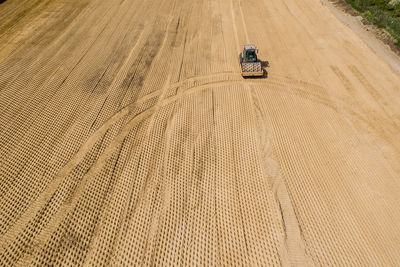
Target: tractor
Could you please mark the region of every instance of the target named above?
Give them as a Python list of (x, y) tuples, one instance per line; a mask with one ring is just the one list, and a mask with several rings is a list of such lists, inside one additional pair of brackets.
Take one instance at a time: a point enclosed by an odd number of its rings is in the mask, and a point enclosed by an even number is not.
[(243, 51), (240, 53), (239, 58), (240, 65), (241, 69), (241, 75), (244, 77), (259, 77), (264, 75), (261, 61), (257, 58), (257, 56), (258, 50), (254, 44), (247, 44), (249, 45), (244, 45)]

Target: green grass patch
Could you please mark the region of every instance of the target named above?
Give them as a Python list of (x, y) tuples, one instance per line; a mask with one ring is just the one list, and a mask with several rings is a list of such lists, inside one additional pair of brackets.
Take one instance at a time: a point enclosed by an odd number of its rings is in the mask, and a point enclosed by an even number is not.
[(400, 47), (400, 0), (346, 0), (351, 6), (359, 12), (361, 16), (378, 27), (384, 29), (390, 33), (396, 41), (395, 44)]

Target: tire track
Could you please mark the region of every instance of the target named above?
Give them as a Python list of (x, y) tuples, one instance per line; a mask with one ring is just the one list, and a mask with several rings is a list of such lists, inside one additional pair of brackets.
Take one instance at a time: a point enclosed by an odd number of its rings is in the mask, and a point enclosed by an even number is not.
[[(76, 166), (77, 165), (70, 165), (66, 164), (69, 171), (60, 171), (65, 174), (61, 178), (55, 178), (52, 182), (46, 189), (54, 190), (52, 189), (53, 187), (56, 191), (58, 189), (61, 183), (67, 176)], [(95, 165), (97, 166), (91, 168), (90, 170), (96, 169), (98, 167), (99, 171), (102, 168), (98, 166), (104, 166), (105, 163), (110, 154), (107, 154), (108, 150), (106, 149), (104, 153), (100, 155), (100, 159), (101, 165)], [(82, 187), (78, 187), (75, 193), (75, 195), (80, 195), (86, 190), (82, 188)], [(39, 203), (44, 203), (48, 202), (48, 198), (44, 197), (44, 198), (38, 199)], [(82, 179), (83, 187), (83, 188), (84, 188), (87, 183), (87, 178), (86, 180)], [(79, 156), (85, 157), (86, 153), (85, 149), (81, 155), (78, 151)], [(121, 147), (121, 141), (124, 142), (126, 136), (124, 136), (120, 141), (118, 146)], [(54, 195), (55, 191), (51, 193), (45, 192), (44, 191), (44, 196), (47, 194)], [(36, 205), (36, 209), (39, 208), (43, 207), (43, 204), (38, 204), (40, 205)], [(30, 213), (35, 214), (39, 211), (37, 209), (36, 212), (32, 212), (32, 209), (29, 209)], [(51, 233), (53, 231), (49, 231), (49, 227), (45, 229), (47, 233)], [(55, 223), (52, 227), (56, 227), (59, 223)], [(24, 218), (26, 222), (27, 222), (26, 218), (30, 216), (25, 216)], [(29, 256), (25, 261), (30, 261), (30, 260)], [(97, 140), (98, 139), (93, 139), (95, 144)], [(58, 213), (61, 214), (67, 214), (67, 212), (63, 212), (65, 213)], [(129, 128), (129, 129), (125, 131), (129, 131), (133, 128)], [(75, 205), (78, 200), (77, 199), (74, 203)], [(107, 132), (108, 128), (104, 130)], [(129, 132), (125, 132), (126, 135)], [(86, 175), (90, 175), (90, 172)], [(73, 205), (69, 207), (74, 207), (74, 205)], [(43, 238), (39, 238), (40, 241)], [(165, 40), (162, 42), (165, 43)], [(155, 108), (153, 105), (153, 109)], [(140, 124), (141, 120), (139, 120)], [(103, 158), (101, 157), (104, 156)], [(83, 159), (82, 157), (81, 160)], [(61, 223), (61, 218), (60, 221)]]
[[(70, 161), (76, 163), (83, 159), (86, 151), (95, 144), (98, 139), (106, 133), (109, 128), (116, 122), (127, 115), (132, 111), (134, 107), (139, 106), (148, 101), (156, 97), (160, 96), (163, 90), (157, 90), (149, 94), (126, 106), (120, 110), (116, 113), (110, 118), (88, 139), (83, 148), (79, 150), (76, 157)], [(225, 80), (198, 85), (193, 86), (188, 88), (183, 92), (178, 93), (178, 95), (172, 96), (167, 98), (161, 105), (167, 105), (181, 98), (185, 97), (190, 94), (222, 85), (234, 85), (238, 83), (242, 83), (241, 78), (240, 80), (226, 81)], [(168, 90), (180, 87), (187, 82), (191, 82), (197, 80), (205, 79), (211, 77), (220, 76), (221, 74), (206, 75), (208, 76), (193, 77), (178, 83), (171, 84)], [(255, 85), (267, 83), (278, 85), (282, 87), (281, 90), (286, 87), (284, 83), (270, 81), (266, 82), (260, 81), (246, 82), (249, 85), (253, 84)], [(295, 94), (302, 97), (309, 98), (307, 95), (307, 92), (299, 88), (295, 88), (300, 92)], [(327, 104), (322, 97), (320, 104)], [(326, 106), (336, 110), (333, 106), (328, 105)], [(319, 95), (314, 94), (313, 96), (319, 98)], [(294, 90), (290, 90), (291, 93), (295, 92)], [(74, 167), (70, 167), (71, 170)], [(236, 74), (232, 76), (237, 76)]]
[[(269, 183), (276, 201), (284, 229), (284, 247), (279, 252), (282, 266), (314, 266), (315, 264), (306, 252), (305, 247), (305, 242), (301, 233), (301, 230), (299, 222), (295, 214), (293, 204), (288, 192), (287, 186), (279, 168), (279, 164), (272, 154), (269, 146), (271, 142), (268, 137), (265, 127), (266, 120), (262, 114), (265, 114), (265, 111), (261, 111), (262, 106), (258, 99), (257, 91), (252, 88), (248, 85), (246, 85), (248, 94), (253, 104), (253, 116), (257, 121), (258, 138), (257, 141), (258, 154), (261, 168), (263, 171), (264, 176), (268, 177)], [(266, 166), (276, 166), (276, 169), (271, 173)]]
[[(70, 72), (70, 74), (73, 72), (82, 61), (84, 57), (88, 55), (89, 52), (88, 52), (99, 37), (104, 30), (106, 28), (102, 28), (104, 29), (97, 35), (96, 39), (92, 42), (92, 46), (89, 47), (86, 51), (80, 58)], [(44, 146), (44, 140), (49, 137), (47, 137), (48, 133), (44, 134), (41, 139), (37, 141), (38, 143), (36, 147), (37, 148), (41, 147), (39, 146)], [(7, 161), (6, 161), (2, 163), (4, 165), (10, 161), (10, 157), (12, 159), (10, 155), (8, 155)], [(68, 79), (66, 77), (61, 84), (61, 85), (58, 86), (58, 89), (61, 88), (66, 80)], [(28, 135), (28, 137), (24, 135), (23, 137), (22, 135), (23, 140), (27, 140), (26, 139), (31, 136)], [(16, 132), (17, 132), (15, 128), (11, 128), (13, 131), (16, 136)], [(41, 111), (40, 109), (40, 114), (44, 114), (45, 111), (42, 109)], [(53, 117), (53, 122), (58, 120), (57, 119), (57, 118)], [(7, 143), (5, 147), (9, 147)], [(14, 167), (14, 169), (18, 167), (12, 166)], [(46, 104), (46, 108), (48, 105), (49, 104)], [(79, 106), (76, 108), (79, 109)], [(15, 177), (14, 176), (15, 179), (14, 180), (17, 178)], [(50, 117), (49, 120), (51, 120)], [(33, 143), (32, 140), (31, 143)], [(13, 182), (13, 180), (10, 181)]]
[(356, 66), (352, 65), (348, 66), (350, 70), (356, 77), (373, 98), (378, 102), (384, 112), (387, 116), (393, 123), (395, 128), (399, 128), (399, 124), (394, 120), (395, 116), (394, 115), (396, 114), (389, 114), (386, 107), (390, 106), (389, 104), (383, 97), (369, 82), (364, 75), (360, 72)]
[(242, 24), (244, 31), (247, 45), (248, 44), (250, 43), (249, 39), (250, 41), (247, 30), (247, 25), (246, 25), (244, 16), (241, 4), (241, 0), (238, 0), (238, 5), (240, 12), (241, 16)]

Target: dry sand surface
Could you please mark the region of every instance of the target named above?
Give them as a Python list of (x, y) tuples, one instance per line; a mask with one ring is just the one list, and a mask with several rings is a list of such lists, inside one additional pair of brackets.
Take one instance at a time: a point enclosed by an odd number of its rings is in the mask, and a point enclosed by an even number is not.
[[(357, 34), (337, 19), (320, 0), (35, 0), (8, 0), (0, 5), (0, 265), (108, 265), (341, 266), (400, 266), (400, 76), (368, 47)], [(256, 43), (261, 59), (269, 62), (268, 75), (262, 79), (243, 79), (239, 74), (238, 53), (244, 43)]]

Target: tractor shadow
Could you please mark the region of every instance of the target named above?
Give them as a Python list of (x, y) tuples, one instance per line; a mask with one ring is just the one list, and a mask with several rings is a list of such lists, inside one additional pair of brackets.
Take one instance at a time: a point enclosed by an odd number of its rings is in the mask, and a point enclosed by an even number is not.
[(268, 71), (265, 69), (271, 66), (270, 65), (269, 61), (261, 61), (261, 65), (263, 70), (263, 76), (259, 77), (262, 78), (266, 78), (264, 79), (268, 78)]
[(2, 4), (7, 1), (5, 0), (0, 0), (0, 4)]

